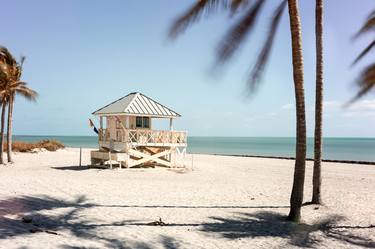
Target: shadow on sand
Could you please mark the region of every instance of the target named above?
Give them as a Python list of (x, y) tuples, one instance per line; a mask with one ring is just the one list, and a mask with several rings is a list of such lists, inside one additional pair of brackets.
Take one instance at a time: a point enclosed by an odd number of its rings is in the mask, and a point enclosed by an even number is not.
[(314, 247), (318, 245), (322, 242), (322, 237), (325, 237), (349, 244), (367, 248), (375, 248), (375, 241), (371, 239), (359, 236), (351, 232), (357, 229), (370, 229), (375, 227), (371, 225), (367, 227), (347, 226), (336, 225), (345, 218), (341, 216), (332, 216), (322, 220), (314, 224), (297, 224), (286, 221), (286, 217), (274, 212), (257, 212), (255, 213), (239, 213), (237, 218), (231, 219), (216, 217), (210, 217), (215, 221), (212, 223), (202, 224), (202, 231), (214, 233), (229, 239), (234, 239), (248, 237), (254, 238), (257, 237), (277, 237), (287, 239), (290, 244), (301, 247)]
[[(72, 201), (68, 201), (47, 197), (22, 197), (12, 198), (0, 201), (0, 240), (20, 236), (29, 235), (33, 231), (50, 233), (50, 236), (59, 236), (61, 230), (68, 231), (77, 238), (85, 240), (96, 241), (102, 245), (99, 247), (118, 248), (137, 248), (146, 249), (153, 248), (153, 244), (158, 243), (165, 248), (179, 248), (179, 242), (172, 237), (160, 235), (155, 242), (151, 244), (135, 241), (129, 241), (123, 238), (118, 237), (114, 237), (110, 234), (102, 235), (96, 230), (102, 227), (115, 227), (124, 226), (128, 223), (133, 221), (105, 223), (98, 222), (94, 220), (88, 220), (83, 218), (81, 213), (84, 209), (98, 207), (98, 205), (87, 203), (86, 198), (81, 196)], [(61, 208), (67, 209), (57, 215), (49, 215), (41, 214), (40, 211), (54, 210)], [(21, 221), (24, 214), (28, 217), (32, 217), (32, 221), (28, 223)], [(61, 245), (60, 248), (82, 248), (70, 245)]]
[[(59, 236), (60, 231), (68, 231), (74, 236), (82, 240), (98, 241), (104, 247), (129, 248), (153, 248), (156, 242), (166, 248), (180, 248), (181, 242), (172, 237), (160, 235), (156, 241), (152, 241), (150, 245), (144, 242), (130, 241), (110, 233), (104, 236), (99, 230), (104, 227), (112, 228), (126, 226), (150, 226), (150, 223), (131, 220), (127, 220), (109, 223), (104, 223), (100, 221), (91, 219), (85, 219), (82, 213), (85, 209), (105, 207), (132, 208), (152, 207), (175, 208), (179, 206), (162, 206), (152, 205), (148, 206), (104, 205), (89, 203), (83, 195), (72, 201), (68, 201), (44, 196), (40, 197), (23, 196), (0, 201), (0, 239), (30, 234), (30, 230), (36, 228), (44, 231), (48, 230), (58, 234), (53, 236)], [(345, 218), (340, 216), (333, 216), (313, 224), (296, 224), (286, 221), (284, 216), (274, 212), (262, 211), (251, 213), (235, 213), (235, 218), (209, 217), (213, 222), (207, 222), (186, 224), (170, 223), (163, 228), (174, 227), (190, 227), (202, 232), (208, 236), (220, 237), (230, 239), (265, 237), (272, 237), (285, 239), (289, 244), (302, 247), (314, 247), (321, 244), (323, 238), (366, 248), (375, 248), (375, 241), (357, 234), (356, 229), (374, 229), (375, 225), (365, 226), (356, 226), (338, 225)], [(198, 206), (199, 208), (239, 208), (235, 206)], [(26, 224), (20, 219), (24, 215), (32, 216), (32, 222)], [(61, 209), (53, 215), (42, 214), (42, 212), (56, 209)], [(244, 207), (245, 208), (277, 208), (272, 206), (258, 207)], [(62, 248), (76, 248), (70, 245), (63, 245)], [(197, 208), (196, 207), (180, 206), (184, 208)]]
[[(109, 165), (101, 166), (97, 165), (93, 165), (87, 166), (89, 165), (80, 166), (74, 165), (72, 166), (61, 166), (51, 167), (52, 169), (61, 170), (80, 171), (93, 169), (106, 170), (110, 170), (110, 166)], [(130, 168), (125, 169), (124, 167), (121, 169), (126, 170), (146, 169), (149, 168), (167, 168), (168, 171), (171, 172), (179, 174), (184, 174), (190, 172), (190, 168), (168, 168), (162, 165), (154, 165), (150, 166), (137, 166)], [(119, 165), (117, 164), (113, 164), (113, 169), (119, 169)]]
[(59, 170), (67, 170), (78, 171), (90, 169), (88, 166), (68, 166), (64, 167), (51, 167), (51, 168)]

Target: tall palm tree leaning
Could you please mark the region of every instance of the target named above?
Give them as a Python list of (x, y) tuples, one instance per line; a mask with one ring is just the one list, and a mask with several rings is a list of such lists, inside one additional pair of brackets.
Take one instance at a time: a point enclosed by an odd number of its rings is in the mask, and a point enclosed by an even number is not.
[[(275, 36), (283, 11), (288, 2), (289, 15), (292, 44), (293, 70), (295, 94), (296, 106), (296, 155), (294, 176), (292, 192), (290, 201), (291, 207), (288, 219), (296, 222), (300, 221), (305, 175), (306, 141), (306, 133), (305, 110), (303, 64), (301, 30), (301, 26), (298, 5), (298, 0), (281, 0), (272, 17), (269, 30), (264, 43), (250, 74), (247, 84), (249, 89), (253, 91), (259, 85), (261, 77), (270, 54)], [(222, 10), (229, 11), (232, 16), (236, 15), (240, 15), (239, 19), (228, 31), (219, 45), (217, 53), (217, 63), (224, 63), (230, 60), (231, 58), (245, 40), (246, 36), (251, 33), (255, 25), (258, 16), (266, 0), (257, 0), (256, 2), (245, 0), (199, 0), (184, 13), (176, 19), (173, 23), (169, 33), (170, 38), (175, 38), (189, 27), (193, 23), (200, 19), (203, 14), (209, 14)]]
[[(366, 94), (371, 90), (375, 88), (375, 62), (365, 68), (361, 73), (357, 82), (359, 87), (359, 91), (356, 95), (351, 102), (355, 101)], [(363, 34), (370, 32), (375, 32), (375, 8), (367, 18), (364, 24), (358, 32), (355, 37), (356, 38)], [(359, 55), (353, 63), (353, 65), (357, 63), (375, 47), (375, 37), (370, 43)]]
[[(3, 159), (4, 153), (4, 133), (5, 117), (5, 113), (7, 102), (6, 97), (2, 94), (0, 92), (0, 101), (2, 112), (1, 112), (0, 131), (0, 164), (3, 164), (4, 162), (4, 157)], [(1, 82), (0, 89), (0, 90), (2, 93), (5, 88), (6, 84), (6, 79), (5, 81), (6, 76), (4, 72), (0, 70), (0, 84)]]
[(313, 181), (313, 187), (312, 204), (322, 204), (321, 189), (321, 171), (322, 149), (322, 143), (323, 111), (323, 0), (316, 0), (315, 19), (316, 51), (316, 85), (315, 108), (315, 123), (314, 146), (314, 158)]
[[(14, 104), (15, 99), (16, 95), (20, 95), (27, 99), (31, 101), (35, 101), (38, 95), (37, 92), (29, 88), (25, 82), (21, 81), (22, 71), (22, 67), (26, 57), (21, 57), (20, 63), (16, 61), (16, 60), (8, 50), (8, 49), (4, 47), (0, 47), (0, 60), (1, 82), (0, 93), (2, 106), (1, 123), (1, 134), (5, 134), (4, 133), (5, 120), (5, 110), (8, 106), (7, 133), (7, 156), (8, 162), (12, 162), (12, 124)], [(3, 135), (0, 138), (0, 163), (3, 163)]]

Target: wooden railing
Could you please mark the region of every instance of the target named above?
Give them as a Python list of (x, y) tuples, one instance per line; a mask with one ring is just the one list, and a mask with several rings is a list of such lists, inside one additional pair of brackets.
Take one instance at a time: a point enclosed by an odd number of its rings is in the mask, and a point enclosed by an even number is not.
[[(115, 140), (117, 142), (126, 142), (139, 145), (158, 144), (187, 144), (187, 133), (184, 131), (171, 131), (159, 130), (137, 129), (116, 129)], [(110, 136), (109, 131), (106, 129), (101, 129), (99, 132), (99, 141), (110, 141)]]
[(110, 140), (110, 136), (109, 131), (108, 129), (99, 129), (98, 133), (98, 137), (99, 141), (108, 141)]

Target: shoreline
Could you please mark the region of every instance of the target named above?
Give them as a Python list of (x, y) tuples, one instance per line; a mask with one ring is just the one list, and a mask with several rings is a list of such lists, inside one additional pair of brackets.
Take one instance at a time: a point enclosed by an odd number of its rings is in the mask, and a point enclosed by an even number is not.
[[(193, 153), (191, 154), (204, 155), (224, 156), (242, 157), (257, 158), (274, 159), (291, 160), (295, 160), (295, 157), (272, 156), (250, 155), (230, 154), (215, 154), (197, 153)], [(375, 165), (375, 162), (367, 161), (346, 160), (326, 159), (322, 159), (322, 162), (338, 163), (351, 164), (373, 165)], [(314, 161), (314, 159), (312, 158), (306, 158), (306, 161)]]
[[(203, 153), (188, 153), (186, 154), (195, 155), (201, 155), (222, 156), (240, 157), (251, 158), (257, 158), (272, 159), (291, 160), (295, 160), (295, 157), (279, 156), (272, 156), (252, 155), (232, 154)], [(375, 165), (375, 160), (374, 162), (370, 161), (365, 161), (349, 160), (329, 159), (322, 159), (322, 162), (335, 163), (351, 164), (368, 165)], [(73, 149), (77, 149), (81, 148), (87, 150), (97, 150), (97, 148), (77, 147), (66, 147), (64, 148)], [(314, 161), (314, 159), (312, 158), (306, 158), (306, 161)]]
[[(223, 155), (244, 156), (287, 159), (293, 159), (295, 148), (295, 141), (290, 137), (198, 137), (193, 136), (188, 138), (188, 153), (219, 155)], [(333, 138), (329, 137), (324, 139), (324, 160), (335, 162), (363, 164), (375, 164), (375, 156), (373, 148), (375, 148), (375, 138)], [(33, 142), (46, 139), (58, 140), (68, 147), (83, 148), (98, 148), (97, 139), (93, 136), (32, 136), (30, 135), (24, 136), (19, 135), (14, 137), (14, 140), (29, 142)], [(307, 144), (307, 156), (309, 159), (314, 158), (313, 149), (313, 140), (308, 137)]]

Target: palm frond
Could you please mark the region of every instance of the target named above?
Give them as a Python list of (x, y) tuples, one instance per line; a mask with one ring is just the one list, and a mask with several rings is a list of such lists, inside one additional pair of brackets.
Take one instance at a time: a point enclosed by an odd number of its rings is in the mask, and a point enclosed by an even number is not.
[(375, 47), (375, 40), (371, 42), (359, 55), (354, 61), (352, 64), (352, 66), (356, 64), (359, 61), (374, 47)]
[(7, 81), (11, 82), (12, 81), (17, 81), (20, 79), (22, 72), (22, 65), (25, 59), (25, 57), (21, 57), (21, 63), (18, 63), (14, 57), (12, 55), (7, 48), (3, 47), (0, 47), (0, 69), (7, 77)]
[(175, 39), (178, 35), (182, 33), (192, 24), (200, 19), (203, 14), (210, 14), (218, 11), (222, 7), (227, 7), (227, 1), (223, 0), (199, 0), (194, 4), (184, 13), (180, 16), (173, 22), (168, 35), (171, 39)]
[(368, 17), (364, 24), (357, 33), (354, 37), (355, 38), (357, 38), (361, 35), (367, 32), (371, 31), (375, 31), (375, 10), (373, 10)]
[(248, 6), (249, 0), (232, 0), (230, 6), (231, 15), (234, 15), (240, 7), (245, 7), (247, 4)]
[(0, 88), (2, 88), (4, 87), (3, 83), (4, 85), (7, 81), (7, 74), (4, 72), (3, 67), (0, 63)]
[(276, 33), (281, 19), (282, 15), (288, 1), (283, 0), (277, 8), (273, 14), (272, 20), (270, 26), (267, 37), (262, 49), (257, 58), (257, 60), (250, 74), (247, 84), (250, 91), (254, 91), (257, 87), (263, 74), (266, 64), (268, 61), (273, 44)]
[(21, 83), (14, 89), (14, 92), (15, 94), (23, 96), (24, 98), (30, 101), (34, 101), (34, 103), (39, 95), (38, 93), (27, 86), (27, 83), (23, 82), (19, 82)]
[(0, 46), (0, 60), (7, 64), (8, 65), (13, 66), (17, 64), (16, 60), (15, 59), (6, 47), (2, 46)]
[(26, 56), (21, 56), (20, 59), (20, 63), (19, 63), (21, 67), (22, 67), (26, 59)]
[(368, 19), (369, 19), (374, 16), (375, 16), (375, 9), (371, 12), (370, 13), (367, 18)]
[(16, 95), (20, 95), (31, 101), (36, 101), (38, 94), (37, 92), (31, 89), (27, 85), (27, 83), (20, 80), (22, 73), (22, 67), (25, 60), (25, 56), (22, 56), (19, 64), (12, 55), (6, 47), (0, 47), (0, 94), (1, 104), (6, 104)]
[[(359, 91), (356, 95), (350, 102), (349, 104), (352, 103), (360, 98), (366, 94), (370, 91), (375, 87), (375, 63), (373, 63), (362, 71), (357, 81), (357, 83), (359, 87)], [(359, 31), (355, 36), (355, 38), (356, 38), (362, 34), (369, 31), (375, 31), (375, 9), (374, 9), (367, 18), (367, 20), (360, 30)], [(359, 55), (354, 61), (352, 65), (356, 64), (359, 61), (372, 50), (375, 46), (375, 40), (373, 40)]]
[(13, 82), (9, 82), (7, 88), (12, 89), (16, 89), (21, 86), (26, 86), (27, 84), (26, 82), (20, 81), (11, 81)]
[(22, 65), (18, 65), (18, 66), (14, 68), (14, 70), (13, 74), (14, 80), (19, 80), (21, 78), (22, 74)]
[(353, 99), (350, 103), (351, 103), (357, 100), (366, 94), (373, 89), (374, 89), (375, 85), (375, 63), (372, 64), (364, 69), (360, 75), (359, 80), (358, 78), (357, 83), (360, 89), (356, 96)]
[(263, 0), (259, 0), (252, 6), (251, 6), (241, 19), (232, 27), (230, 29), (224, 37), (223, 41), (219, 45), (217, 52), (217, 63), (223, 63), (227, 61), (232, 57), (235, 52), (244, 41), (247, 35), (252, 31), (255, 26), (256, 20), (265, 1)]

